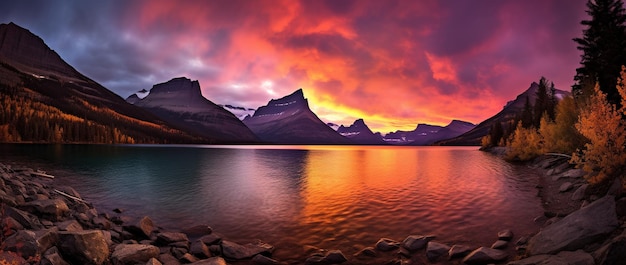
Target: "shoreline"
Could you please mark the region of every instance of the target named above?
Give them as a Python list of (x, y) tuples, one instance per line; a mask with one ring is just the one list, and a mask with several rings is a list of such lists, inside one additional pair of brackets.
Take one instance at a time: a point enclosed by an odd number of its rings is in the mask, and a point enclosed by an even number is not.
[[(346, 256), (339, 250), (325, 250), (310, 246), (302, 246), (302, 255), (308, 258), (303, 260), (283, 262), (272, 259), (274, 247), (261, 241), (244, 244), (240, 244), (227, 240), (207, 226), (200, 226), (172, 231), (158, 227), (149, 217), (133, 220), (125, 216), (122, 210), (117, 209), (111, 214), (99, 212), (70, 187), (56, 187), (53, 179), (42, 177), (37, 171), (27, 168), (11, 168), (0, 163), (0, 199), (2, 203), (2, 243), (0, 250), (0, 261), (20, 258), (38, 264), (82, 264), (84, 260), (77, 263), (75, 258), (67, 258), (80, 252), (66, 242), (88, 234), (103, 239), (105, 243), (101, 242), (100, 259), (90, 264), (176, 264), (196, 262), (200, 264), (410, 264), (418, 263), (435, 264), (480, 264), (484, 262), (504, 264), (526, 264), (516, 262), (521, 258), (527, 257), (526, 251), (530, 235), (495, 236), (494, 248), (504, 248), (504, 250), (493, 249), (488, 246), (477, 248), (460, 245), (446, 245), (433, 236), (409, 235), (403, 242), (382, 238), (373, 246), (364, 247), (353, 256)], [(535, 218), (536, 223), (543, 222), (545, 226), (556, 222), (564, 216), (578, 209), (582, 202), (566, 203), (575, 187), (581, 186), (582, 175), (574, 174), (569, 166), (564, 166), (563, 159), (549, 157), (536, 160), (526, 165), (542, 172), (537, 188), (545, 212), (544, 216)], [(576, 180), (568, 191), (555, 193), (563, 181)], [(473, 261), (467, 257), (480, 257), (482, 261)], [(30, 245), (30, 252), (20, 249)], [(621, 228), (609, 239), (615, 239)], [(41, 245), (42, 240), (48, 242)], [(17, 189), (21, 194), (14, 193)], [(129, 257), (136, 260), (129, 261)]]

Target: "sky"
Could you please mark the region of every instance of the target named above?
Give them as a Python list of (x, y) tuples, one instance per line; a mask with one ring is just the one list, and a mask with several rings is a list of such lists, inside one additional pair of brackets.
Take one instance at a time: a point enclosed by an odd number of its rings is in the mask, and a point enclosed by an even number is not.
[(497, 113), (510, 100), (544, 76), (560, 89), (570, 91), (575, 71), (580, 62), (580, 53), (572, 39), (583, 35), (580, 21), (587, 18), (585, 0), (450, 0), (390, 1), (368, 0), (197, 0), (176, 1), (162, 0), (65, 1), (26, 0), (0, 2), (0, 23), (14, 22), (39, 36), (64, 59), (78, 70), (124, 98), (138, 91), (180, 76), (199, 81), (204, 96), (215, 103), (255, 108), (302, 88), (312, 110), (325, 122), (348, 125), (362, 117), (373, 131), (413, 130), (418, 123), (445, 125), (454, 119), (478, 123)]

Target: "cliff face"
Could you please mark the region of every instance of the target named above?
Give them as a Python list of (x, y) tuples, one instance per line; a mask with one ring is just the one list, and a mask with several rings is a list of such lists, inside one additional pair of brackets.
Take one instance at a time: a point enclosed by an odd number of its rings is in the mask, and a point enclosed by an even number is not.
[(257, 142), (257, 138), (248, 127), (245, 126), (236, 116), (202, 96), (200, 85), (197, 79), (193, 81), (184, 77), (179, 77), (166, 82), (154, 85), (147, 96), (141, 99), (135, 94), (127, 98), (127, 102), (143, 108), (156, 115), (162, 119), (178, 127), (210, 139), (216, 143), (250, 143)]
[(58, 54), (47, 46), (41, 38), (33, 34), (29, 31), (13, 23), (7, 24), (0, 24), (0, 60), (14, 63), (16, 67), (28, 72), (41, 75), (50, 74), (55, 74), (66, 77), (79, 77), (80, 75), (74, 68), (62, 60)]

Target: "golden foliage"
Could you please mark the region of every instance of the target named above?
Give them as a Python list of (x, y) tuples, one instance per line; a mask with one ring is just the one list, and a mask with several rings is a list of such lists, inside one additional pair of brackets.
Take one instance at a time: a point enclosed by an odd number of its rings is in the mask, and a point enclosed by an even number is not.
[[(611, 178), (626, 164), (626, 153), (624, 149), (626, 142), (626, 123), (622, 118), (621, 113), (625, 112), (623, 107), (619, 112), (613, 104), (608, 103), (606, 96), (600, 89), (597, 84), (594, 89), (594, 94), (590, 97), (588, 105), (581, 112), (576, 127), (581, 134), (589, 140), (584, 149), (574, 154), (572, 161), (589, 173), (588, 181), (591, 183), (598, 183)], [(623, 69), (622, 76), (618, 82), (618, 88), (621, 92), (623, 102), (625, 97), (623, 80), (624, 74)]]
[(516, 129), (510, 137), (509, 141), (509, 148), (505, 156), (505, 159), (510, 160), (519, 160), (524, 161), (529, 160), (541, 154), (541, 138), (539, 134), (536, 129), (532, 127), (528, 128), (523, 128), (521, 120), (517, 125)]
[(564, 98), (557, 104), (555, 121), (553, 122), (548, 119), (547, 115), (543, 115), (540, 124), (539, 133), (541, 137), (542, 147), (542, 152), (545, 153), (551, 152), (555, 153), (570, 154), (585, 143), (584, 137), (576, 130), (575, 124), (578, 120), (579, 112), (573, 97), (569, 96)]

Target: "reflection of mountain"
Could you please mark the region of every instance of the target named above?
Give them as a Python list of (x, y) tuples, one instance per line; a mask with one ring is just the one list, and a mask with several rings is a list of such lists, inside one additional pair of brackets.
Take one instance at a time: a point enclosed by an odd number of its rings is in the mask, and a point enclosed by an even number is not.
[(273, 99), (265, 106), (259, 107), (255, 112), (253, 116), (246, 117), (243, 121), (261, 140), (269, 143), (290, 144), (348, 144), (350, 141), (337, 133), (325, 124), (309, 109), (308, 101), (304, 98), (302, 88), (293, 93), (280, 99)]
[(380, 133), (373, 133), (365, 123), (363, 119), (357, 119), (353, 124), (348, 127), (342, 125), (337, 128), (337, 132), (343, 136), (351, 140), (354, 144), (375, 145), (382, 144), (386, 144), (383, 140)]
[[(534, 105), (538, 86), (537, 82), (533, 82), (528, 89), (519, 95), (513, 100), (508, 102), (500, 112), (477, 125), (476, 127), (469, 131), (452, 139), (450, 139), (436, 143), (442, 145), (480, 145), (482, 137), (488, 134), (489, 131), (493, 124), (499, 122), (504, 125), (514, 120), (518, 114), (522, 112), (527, 97), (529, 100), (530, 104)], [(570, 94), (568, 92), (556, 89), (555, 95), (559, 100)]]
[(407, 145), (430, 145), (438, 141), (455, 137), (460, 135), (472, 129), (476, 125), (466, 122), (457, 120), (453, 120), (451, 123), (444, 127), (440, 126), (424, 124), (419, 124), (414, 131), (398, 131), (390, 133), (384, 136), (384, 140), (388, 143)]
[(200, 86), (198, 81), (192, 81), (188, 78), (180, 77), (161, 84), (154, 85), (150, 92), (145, 98), (141, 99), (136, 95), (132, 96), (127, 99), (128, 102), (145, 109), (153, 113), (162, 119), (178, 127), (202, 136), (216, 143), (244, 143), (255, 142), (257, 139), (253, 133), (238, 119), (230, 112), (208, 100), (202, 96)]
[(172, 128), (150, 113), (127, 103), (120, 97), (77, 71), (46, 45), (43, 40), (29, 31), (14, 24), (0, 24), (0, 99), (3, 103), (0, 107), (16, 109), (1, 117), (0, 124), (0, 141), (71, 142), (110, 143), (177, 143), (202, 142), (202, 139)]

